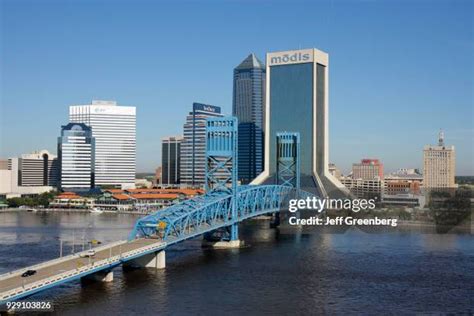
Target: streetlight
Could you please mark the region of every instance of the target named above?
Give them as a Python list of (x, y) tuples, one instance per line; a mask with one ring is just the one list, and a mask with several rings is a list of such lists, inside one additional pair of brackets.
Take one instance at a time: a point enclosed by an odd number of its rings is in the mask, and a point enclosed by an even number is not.
[(55, 238), (58, 239), (60, 244), (59, 247), (60, 247), (59, 252), (59, 257), (62, 257), (63, 255), (63, 241), (61, 237), (62, 236), (59, 236)]
[(83, 228), (82, 243), (82, 251), (86, 250), (85, 249), (85, 232), (86, 228)]
[(63, 241), (64, 240), (60, 239), (60, 259), (62, 257), (63, 253)]
[(75, 250), (75, 229), (73, 229), (73, 240), (72, 245), (71, 254), (74, 254)]

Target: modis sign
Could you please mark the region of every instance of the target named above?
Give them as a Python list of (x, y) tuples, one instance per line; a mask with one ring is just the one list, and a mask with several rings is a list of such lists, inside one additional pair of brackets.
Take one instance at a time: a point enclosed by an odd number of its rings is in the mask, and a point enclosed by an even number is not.
[(304, 63), (313, 61), (313, 51), (309, 49), (309, 50), (290, 51), (274, 53), (269, 53), (267, 56), (267, 61), (270, 66), (275, 65), (293, 64), (298, 63)]

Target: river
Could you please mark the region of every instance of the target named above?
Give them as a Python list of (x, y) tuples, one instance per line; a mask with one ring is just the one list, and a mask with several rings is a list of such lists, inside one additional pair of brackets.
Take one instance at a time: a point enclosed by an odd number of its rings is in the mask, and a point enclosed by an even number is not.
[[(55, 313), (63, 315), (88, 315), (209, 314), (213, 315), (246, 314), (359, 314), (474, 313), (474, 236), (468, 233), (435, 234), (415, 226), (407, 230), (394, 229), (384, 232), (368, 233), (352, 228), (340, 233), (326, 233), (316, 228), (310, 231), (302, 231), (296, 228), (270, 229), (268, 220), (253, 220), (240, 226), (240, 235), (250, 246), (239, 250), (202, 250), (200, 240), (192, 240), (167, 249), (167, 268), (163, 270), (141, 269), (125, 272), (118, 268), (114, 270), (114, 281), (110, 283), (97, 283), (81, 286), (80, 282), (72, 282), (31, 297), (30, 300), (50, 300), (54, 303)], [(32, 213), (16, 211), (0, 213), (0, 274), (60, 256), (60, 240), (63, 240), (63, 254), (71, 254), (74, 239), (77, 252), (87, 245), (87, 241), (94, 239), (107, 242), (126, 238), (138, 216), (128, 214), (104, 214), (45, 212)]]

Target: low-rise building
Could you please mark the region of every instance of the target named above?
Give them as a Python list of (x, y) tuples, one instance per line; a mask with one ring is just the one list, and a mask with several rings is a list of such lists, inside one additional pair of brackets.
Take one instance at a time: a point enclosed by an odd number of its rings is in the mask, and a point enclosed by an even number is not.
[(383, 181), (379, 179), (366, 180), (362, 179), (353, 179), (349, 177), (343, 177), (339, 179), (343, 185), (357, 198), (374, 199), (380, 201), (383, 185)]
[(414, 182), (406, 180), (385, 180), (384, 183), (384, 189), (383, 193), (387, 195), (408, 194), (419, 195), (421, 192), (421, 182), (416, 181)]
[(419, 207), (423, 208), (425, 205), (425, 197), (421, 195), (407, 194), (401, 194), (391, 195), (383, 194), (382, 197), (382, 203), (385, 205), (409, 206), (415, 207)]
[(129, 211), (133, 209), (134, 203), (134, 199), (128, 195), (123, 193), (123, 191), (119, 189), (112, 189), (104, 192), (100, 197), (95, 200), (95, 207), (106, 210)]
[(135, 179), (135, 187), (138, 188), (152, 188), (153, 186), (153, 182), (147, 179)]
[(35, 195), (54, 190), (59, 183), (59, 163), (57, 158), (46, 150), (42, 150), (33, 152), (29, 154), (23, 154), (19, 157), (8, 158), (5, 169), (5, 160), (2, 160), (0, 171), (0, 197), (6, 198)]
[(78, 209), (90, 209), (94, 207), (94, 198), (83, 197), (73, 192), (64, 192), (59, 195), (55, 197), (55, 199), (48, 205), (52, 208), (57, 208)]
[(144, 188), (140, 189), (125, 189), (127, 190), (114, 189), (106, 190), (100, 197), (95, 200), (95, 207), (102, 209), (123, 211), (124, 210), (135, 210), (143, 212), (157, 210), (196, 196), (199, 195), (204, 194), (204, 190), (194, 189), (155, 189)]
[(422, 196), (421, 197), (423, 177), (418, 169), (408, 169), (404, 168), (389, 174), (384, 177), (382, 200), (384, 204), (391, 205), (420, 206), (424, 207), (424, 200)]

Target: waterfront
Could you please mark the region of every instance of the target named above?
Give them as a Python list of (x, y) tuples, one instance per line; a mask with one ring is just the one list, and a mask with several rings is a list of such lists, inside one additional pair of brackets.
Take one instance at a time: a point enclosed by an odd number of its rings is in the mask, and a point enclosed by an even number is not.
[[(281, 233), (269, 228), (268, 221), (250, 221), (241, 226), (241, 236), (251, 247), (238, 250), (201, 250), (200, 240), (189, 241), (167, 250), (167, 269), (155, 271), (145, 269), (122, 273), (121, 269), (116, 269), (114, 283), (98, 283), (82, 287), (77, 281), (31, 297), (36, 300), (53, 300), (56, 313), (67, 314), (163, 314), (282, 313), (385, 313), (389, 311), (400, 313), (473, 312), (474, 273), (472, 266), (474, 255), (474, 238), (469, 234), (432, 235), (426, 228), (418, 230), (416, 226), (402, 231), (395, 229), (388, 233), (367, 234), (353, 228), (342, 234), (320, 234), (317, 229), (302, 234), (298, 229), (285, 228)], [(104, 214), (45, 212), (31, 213), (19, 211), (0, 213), (0, 273), (57, 257), (59, 253), (59, 238), (65, 242), (64, 253), (71, 253), (70, 241), (75, 240), (79, 251), (83, 242), (94, 239), (107, 242), (126, 238), (138, 216), (127, 214)]]

